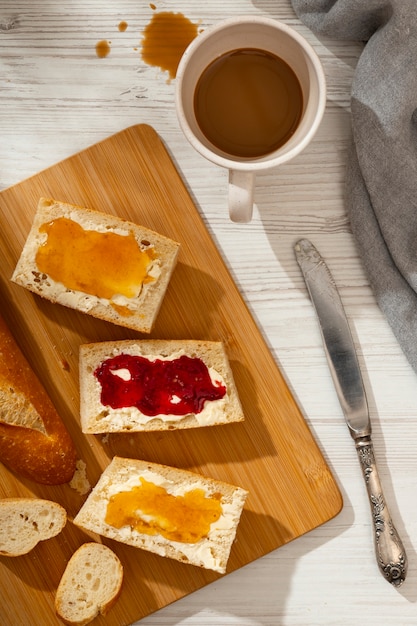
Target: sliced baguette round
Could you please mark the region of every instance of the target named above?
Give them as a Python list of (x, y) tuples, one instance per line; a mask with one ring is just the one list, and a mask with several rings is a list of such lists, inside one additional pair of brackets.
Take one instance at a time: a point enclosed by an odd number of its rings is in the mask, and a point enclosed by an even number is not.
[[(102, 474), (97, 484), (74, 519), (74, 524), (88, 530), (109, 538), (179, 561), (221, 573), (225, 573), (228, 560), (242, 511), (248, 492), (241, 488), (185, 470), (140, 460), (114, 457)], [(205, 498), (214, 498), (221, 503), (221, 514), (219, 519), (211, 524), (208, 534), (195, 543), (171, 540), (158, 533), (149, 534), (135, 530), (130, 524), (117, 528), (106, 522), (107, 507), (111, 498), (116, 494), (128, 491), (141, 484), (141, 478), (165, 489), (169, 495), (180, 496), (195, 489), (203, 490)], [(164, 510), (157, 510), (152, 518), (158, 522), (160, 517), (164, 516)], [(149, 514), (142, 519), (149, 522)]]
[(87, 624), (100, 614), (105, 615), (111, 608), (117, 600), (121, 591), (123, 579), (123, 567), (117, 555), (105, 545), (93, 542), (89, 542), (80, 546), (70, 559), (58, 586), (55, 599), (55, 610), (59, 618), (66, 624), (77, 626), (83, 626)]
[[(135, 340), (113, 341), (80, 345), (80, 406), (81, 426), (84, 433), (132, 432), (180, 429), (219, 425), (243, 421), (244, 416), (233, 375), (224, 346), (221, 342), (197, 340)], [(128, 406), (121, 408), (113, 408), (101, 402), (101, 385), (94, 373), (103, 362), (121, 354), (144, 357), (151, 361), (175, 358), (184, 355), (201, 360), (206, 366), (212, 379), (219, 381), (226, 387), (226, 393), (223, 398), (213, 401), (206, 401), (201, 412), (182, 415), (162, 415), (152, 416), (146, 415), (136, 406)], [(142, 382), (131, 383), (140, 387)]]
[[(52, 199), (40, 198), (32, 226), (11, 279), (17, 284), (51, 301), (127, 328), (147, 333), (151, 331), (158, 313), (172, 273), (176, 264), (179, 247), (178, 243), (149, 229), (109, 214), (77, 206)], [(133, 235), (140, 250), (152, 250), (153, 261), (139, 293), (132, 297), (122, 296), (116, 293), (109, 299), (95, 294), (69, 288), (60, 281), (39, 270), (36, 260), (38, 250), (45, 242), (47, 236), (42, 230), (42, 226), (60, 218), (65, 218), (80, 225), (84, 232), (91, 231), (107, 236), (112, 233), (123, 236)], [(123, 277), (124, 266), (115, 255), (111, 270)], [(91, 264), (98, 277), (102, 269), (90, 254)], [(74, 270), (77, 270), (77, 258), (71, 259), (66, 256), (65, 261), (74, 264)], [(71, 254), (71, 250), (64, 241), (61, 249)]]
[(42, 499), (21, 497), (23, 498), (6, 498), (0, 500), (0, 555), (14, 557), (29, 553), (39, 542), (52, 538), (59, 534), (66, 524), (67, 516), (65, 509), (56, 502)]

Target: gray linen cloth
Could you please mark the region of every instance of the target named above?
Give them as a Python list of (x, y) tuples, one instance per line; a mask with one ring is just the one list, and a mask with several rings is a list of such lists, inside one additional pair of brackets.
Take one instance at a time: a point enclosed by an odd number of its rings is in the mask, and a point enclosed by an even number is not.
[(291, 0), (296, 14), (314, 33), (331, 38), (365, 42), (365, 46), (357, 64), (351, 90), (351, 114), (353, 145), (348, 157), (347, 172), (346, 208), (358, 249), (378, 304), (389, 323), (402, 349), (412, 366), (417, 372), (417, 85), (417, 0)]

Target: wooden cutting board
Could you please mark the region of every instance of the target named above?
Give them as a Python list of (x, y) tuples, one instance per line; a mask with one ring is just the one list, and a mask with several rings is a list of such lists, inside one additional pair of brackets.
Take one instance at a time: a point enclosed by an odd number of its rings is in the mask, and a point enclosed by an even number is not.
[[(113, 455), (134, 457), (185, 468), (241, 486), (250, 491), (229, 562), (229, 573), (313, 529), (335, 516), (342, 507), (342, 497), (317, 445), (268, 348), (201, 219), (163, 143), (151, 127), (138, 124), (0, 193), (1, 310), (20, 346), (40, 378), (67, 425), (86, 466), (89, 481), (93, 486)], [(78, 353), (80, 343), (140, 336), (134, 333), (43, 300), (9, 281), (29, 230), (40, 196), (51, 197), (123, 217), (173, 238), (182, 244), (178, 262), (151, 337), (166, 338), (221, 340), (226, 346), (245, 414), (245, 423), (175, 432), (101, 436), (84, 436), (79, 427)], [(0, 556), (0, 623), (4, 626), (58, 625), (54, 612), (54, 594), (66, 564), (73, 552), (90, 537), (70, 522), (86, 498), (70, 486), (48, 487), (22, 480), (0, 465), (0, 497), (31, 495), (57, 500), (68, 510), (69, 521), (61, 535), (37, 546), (30, 554), (12, 559)], [(113, 548), (123, 563), (125, 574), (122, 596), (106, 618), (97, 617), (96, 624), (116, 625), (129, 624), (219, 578), (217, 574), (93, 536)]]

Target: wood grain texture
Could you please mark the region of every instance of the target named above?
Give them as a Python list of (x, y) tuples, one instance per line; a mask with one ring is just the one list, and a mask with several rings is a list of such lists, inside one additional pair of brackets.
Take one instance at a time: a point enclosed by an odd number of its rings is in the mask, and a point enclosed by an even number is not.
[[(336, 515), (342, 507), (341, 494), (304, 419), (273, 358), (158, 135), (150, 126), (137, 124), (0, 193), (1, 241), (2, 258), (1, 293), (4, 315), (71, 432), (92, 486), (113, 455), (135, 457), (196, 471), (248, 489), (249, 495), (228, 566), (231, 572), (319, 526)], [(225, 344), (245, 414), (245, 423), (179, 432), (145, 433), (99, 437), (82, 435), (79, 424), (78, 349), (82, 342), (141, 336), (41, 299), (9, 281), (29, 227), (40, 195), (115, 214), (173, 238), (181, 244), (179, 259), (151, 337), (158, 338), (220, 340)], [(107, 625), (131, 622), (216, 579), (213, 573), (169, 561), (113, 542), (108, 542), (119, 556), (127, 572), (122, 597), (106, 619)], [(71, 553), (86, 537), (70, 523), (62, 534), (15, 564), (1, 562), (0, 584), (9, 589), (9, 610), (18, 618), (29, 617), (18, 598), (33, 596), (30, 620), (38, 610), (45, 623), (56, 623), (51, 608), (52, 593)], [(76, 514), (82, 500), (69, 486), (51, 489), (22, 482), (4, 470), (0, 490), (3, 496), (29, 491), (43, 497), (53, 497), (66, 507), (70, 518)], [(18, 575), (25, 560), (28, 578), (37, 580), (45, 556), (52, 567), (43, 573), (50, 593), (34, 590)], [(12, 587), (9, 572), (17, 577)], [(138, 601), (135, 586), (142, 590)], [(12, 626), (13, 618), (2, 622)]]

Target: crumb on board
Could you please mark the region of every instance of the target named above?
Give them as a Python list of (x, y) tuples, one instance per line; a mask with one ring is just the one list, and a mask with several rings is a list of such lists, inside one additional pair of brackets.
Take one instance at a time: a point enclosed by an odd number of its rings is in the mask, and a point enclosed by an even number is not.
[(79, 459), (76, 463), (76, 469), (72, 479), (69, 484), (71, 488), (75, 489), (81, 495), (85, 495), (91, 490), (91, 486), (87, 478), (86, 471), (86, 464), (83, 460)]

